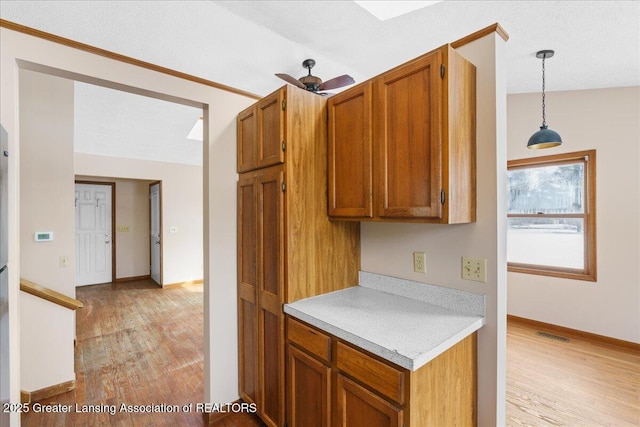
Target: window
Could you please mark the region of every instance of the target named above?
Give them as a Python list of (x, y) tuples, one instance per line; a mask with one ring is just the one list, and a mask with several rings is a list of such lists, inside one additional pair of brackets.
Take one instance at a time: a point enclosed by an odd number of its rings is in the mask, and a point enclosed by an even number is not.
[(592, 281), (596, 280), (595, 184), (596, 168), (596, 150), (508, 161), (508, 226), (507, 233), (508, 245), (507, 258), (509, 271)]

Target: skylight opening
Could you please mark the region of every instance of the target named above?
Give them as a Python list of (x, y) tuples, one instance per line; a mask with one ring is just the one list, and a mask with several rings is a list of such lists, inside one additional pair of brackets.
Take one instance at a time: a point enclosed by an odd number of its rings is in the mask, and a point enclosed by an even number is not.
[(440, 2), (443, 0), (431, 1), (421, 1), (417, 0), (411, 1), (354, 1), (354, 2), (369, 12), (381, 21), (385, 21), (432, 5)]
[(187, 137), (187, 139), (189, 139), (199, 141), (203, 141), (203, 117), (200, 117), (194, 125)]

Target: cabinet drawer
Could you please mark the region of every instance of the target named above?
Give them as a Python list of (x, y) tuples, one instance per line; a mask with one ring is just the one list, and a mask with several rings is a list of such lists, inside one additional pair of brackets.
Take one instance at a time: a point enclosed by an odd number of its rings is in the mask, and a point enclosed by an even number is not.
[(287, 317), (287, 338), (289, 341), (294, 343), (328, 363), (331, 359), (331, 341), (330, 337), (314, 328), (308, 326), (289, 317)]
[(367, 355), (341, 342), (337, 342), (337, 366), (339, 370), (351, 376), (386, 397), (401, 405), (404, 404), (404, 389), (405, 373), (401, 370)]

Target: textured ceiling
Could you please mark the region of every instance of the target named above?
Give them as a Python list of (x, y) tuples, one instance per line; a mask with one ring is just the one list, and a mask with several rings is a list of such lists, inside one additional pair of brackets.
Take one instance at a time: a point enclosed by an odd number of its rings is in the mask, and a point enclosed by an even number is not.
[[(306, 72), (300, 65), (304, 58), (314, 58), (318, 63), (312, 72), (326, 80), (340, 74), (349, 73), (359, 82), (426, 52), (498, 21), (511, 37), (506, 45), (508, 93), (539, 92), (541, 84), (541, 62), (534, 57), (537, 50), (554, 48), (556, 55), (547, 62), (547, 91), (640, 85), (640, 1), (455, 1), (449, 0), (382, 22), (351, 1), (106, 1), (22, 2), (1, 0), (0, 15), (5, 19), (264, 96), (284, 84), (273, 73), (282, 72), (298, 77)], [(164, 141), (157, 135), (153, 135), (155, 148)], [(95, 111), (93, 116), (96, 120), (105, 115), (103, 111)], [(97, 104), (88, 103), (85, 110), (98, 109)]]
[(178, 159), (180, 164), (202, 165), (202, 142), (186, 139), (188, 133), (202, 114), (202, 110), (182, 105), (78, 82), (74, 86), (74, 144), (76, 152), (108, 156), (170, 162), (174, 162)]

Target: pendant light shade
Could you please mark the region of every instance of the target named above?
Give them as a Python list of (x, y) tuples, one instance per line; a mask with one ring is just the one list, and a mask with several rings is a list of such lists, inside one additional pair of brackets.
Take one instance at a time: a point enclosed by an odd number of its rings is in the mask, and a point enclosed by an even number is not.
[(542, 124), (539, 131), (535, 132), (530, 138), (527, 145), (527, 148), (532, 149), (541, 149), (554, 147), (563, 144), (560, 135), (556, 132), (548, 128), (546, 124), (545, 86), (545, 59), (554, 56), (554, 50), (543, 50), (536, 53), (536, 57), (542, 60)]
[(560, 135), (556, 132), (550, 129), (545, 125), (541, 126), (539, 131), (535, 132), (529, 139), (527, 146), (530, 149), (538, 149), (549, 148), (557, 146), (563, 144)]

